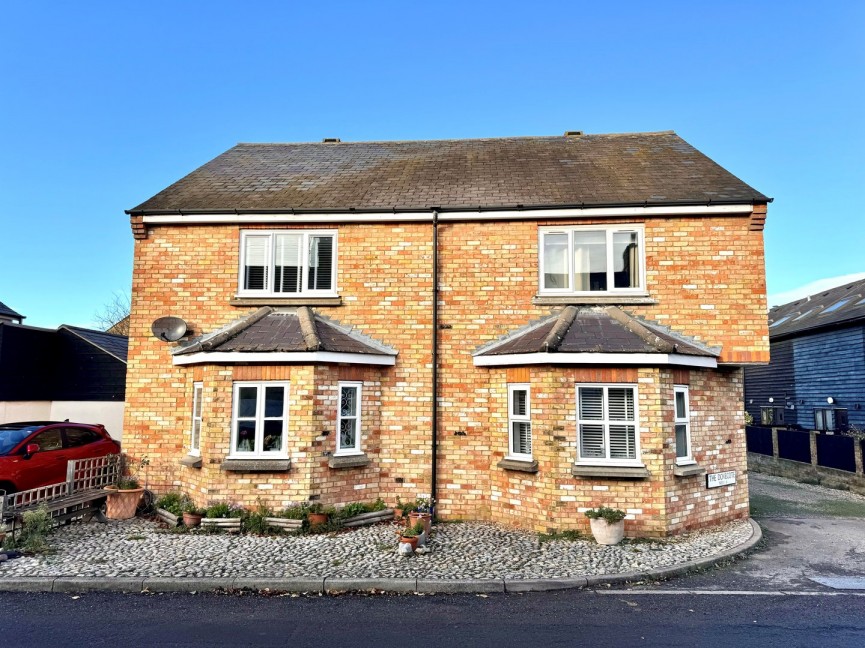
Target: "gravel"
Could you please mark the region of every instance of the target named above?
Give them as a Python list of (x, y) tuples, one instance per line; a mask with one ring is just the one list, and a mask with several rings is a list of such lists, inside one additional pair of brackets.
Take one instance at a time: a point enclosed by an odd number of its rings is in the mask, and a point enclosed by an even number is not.
[(541, 540), (539, 535), (484, 523), (445, 523), (434, 526), (427, 553), (406, 557), (397, 556), (397, 534), (402, 525), (386, 523), (326, 535), (260, 536), (201, 533), (169, 533), (162, 524), (142, 519), (106, 523), (76, 523), (55, 529), (48, 538), (52, 553), (0, 562), (0, 577), (266, 577), (280, 578), (305, 577), (474, 579), (495, 578), (534, 579), (567, 578), (663, 568), (718, 554), (744, 543), (751, 537), (751, 527), (746, 519), (668, 539), (628, 541), (616, 546), (599, 546), (592, 540)]

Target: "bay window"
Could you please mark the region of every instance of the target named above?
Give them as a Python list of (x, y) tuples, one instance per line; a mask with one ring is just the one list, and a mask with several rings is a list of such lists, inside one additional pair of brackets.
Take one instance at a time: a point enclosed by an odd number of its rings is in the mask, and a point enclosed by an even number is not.
[(530, 391), (529, 384), (509, 384), (508, 389), (508, 402), (509, 414), (508, 418), (509, 440), (509, 458), (525, 461), (532, 461), (532, 439), (531, 424)]
[(270, 458), (287, 457), (288, 382), (238, 382), (234, 384), (231, 449), (231, 456), (242, 458)]
[(337, 442), (336, 455), (344, 455), (361, 454), (361, 448), (360, 443), (362, 382), (339, 382), (339, 400), (337, 410)]
[(689, 387), (676, 385), (674, 388), (674, 420), (675, 432), (676, 460), (678, 465), (682, 465), (694, 463), (691, 454), (690, 418), (689, 399)]

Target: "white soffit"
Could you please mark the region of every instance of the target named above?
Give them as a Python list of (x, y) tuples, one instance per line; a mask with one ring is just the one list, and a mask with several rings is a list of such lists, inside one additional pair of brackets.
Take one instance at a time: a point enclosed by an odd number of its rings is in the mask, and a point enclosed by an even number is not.
[(717, 360), (711, 357), (693, 356), (678, 354), (636, 353), (585, 353), (538, 353), (495, 355), (482, 355), (473, 357), (474, 366), (512, 366), (545, 364), (568, 365), (578, 364), (591, 365), (621, 365), (656, 366), (661, 365), (684, 366), (708, 368), (718, 368)]
[(352, 353), (324, 352), (203, 352), (184, 355), (175, 355), (172, 359), (173, 365), (255, 363), (260, 364), (287, 363), (319, 364), (326, 363), (338, 363), (370, 365), (395, 366), (396, 357), (392, 356)]

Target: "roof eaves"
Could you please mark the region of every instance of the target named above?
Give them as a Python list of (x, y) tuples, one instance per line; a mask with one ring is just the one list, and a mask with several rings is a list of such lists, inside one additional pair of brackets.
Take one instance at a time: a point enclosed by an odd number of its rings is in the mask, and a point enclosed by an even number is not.
[[(56, 331), (65, 330), (67, 331), (96, 348), (124, 363), (127, 364), (127, 359), (119, 356), (107, 348), (99, 344), (95, 341), (80, 333), (81, 330), (89, 330), (78, 327), (74, 327), (70, 325), (61, 325)], [(123, 338), (128, 336), (117, 335), (101, 331), (93, 331), (91, 332), (107, 335), (111, 335), (115, 337)]]

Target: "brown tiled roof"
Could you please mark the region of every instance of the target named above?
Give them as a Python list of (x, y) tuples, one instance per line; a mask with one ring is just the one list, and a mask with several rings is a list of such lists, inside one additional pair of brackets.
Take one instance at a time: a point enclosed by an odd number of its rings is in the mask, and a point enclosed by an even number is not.
[(718, 352), (654, 323), (636, 318), (615, 307), (583, 307), (569, 306), (560, 312), (507, 335), (503, 338), (476, 351), (474, 355), (481, 356), (544, 353), (650, 353), (718, 357)]
[(261, 211), (310, 211), (464, 209), (539, 207), (546, 206), (659, 205), (767, 202), (769, 198), (744, 183), (672, 132), (424, 141), (269, 144), (239, 144), (134, 208), (130, 214), (151, 213)]
[(223, 327), (193, 340), (188, 345), (174, 349), (175, 356), (201, 352), (233, 352), (256, 353), (289, 352), (327, 352), (397, 356), (396, 351), (348, 328), (315, 314), (307, 307), (298, 308), (295, 312), (277, 312), (267, 306)]
[(859, 280), (779, 306), (772, 308), (768, 314), (770, 339), (782, 338), (806, 331), (860, 322), (865, 322), (865, 280)]

